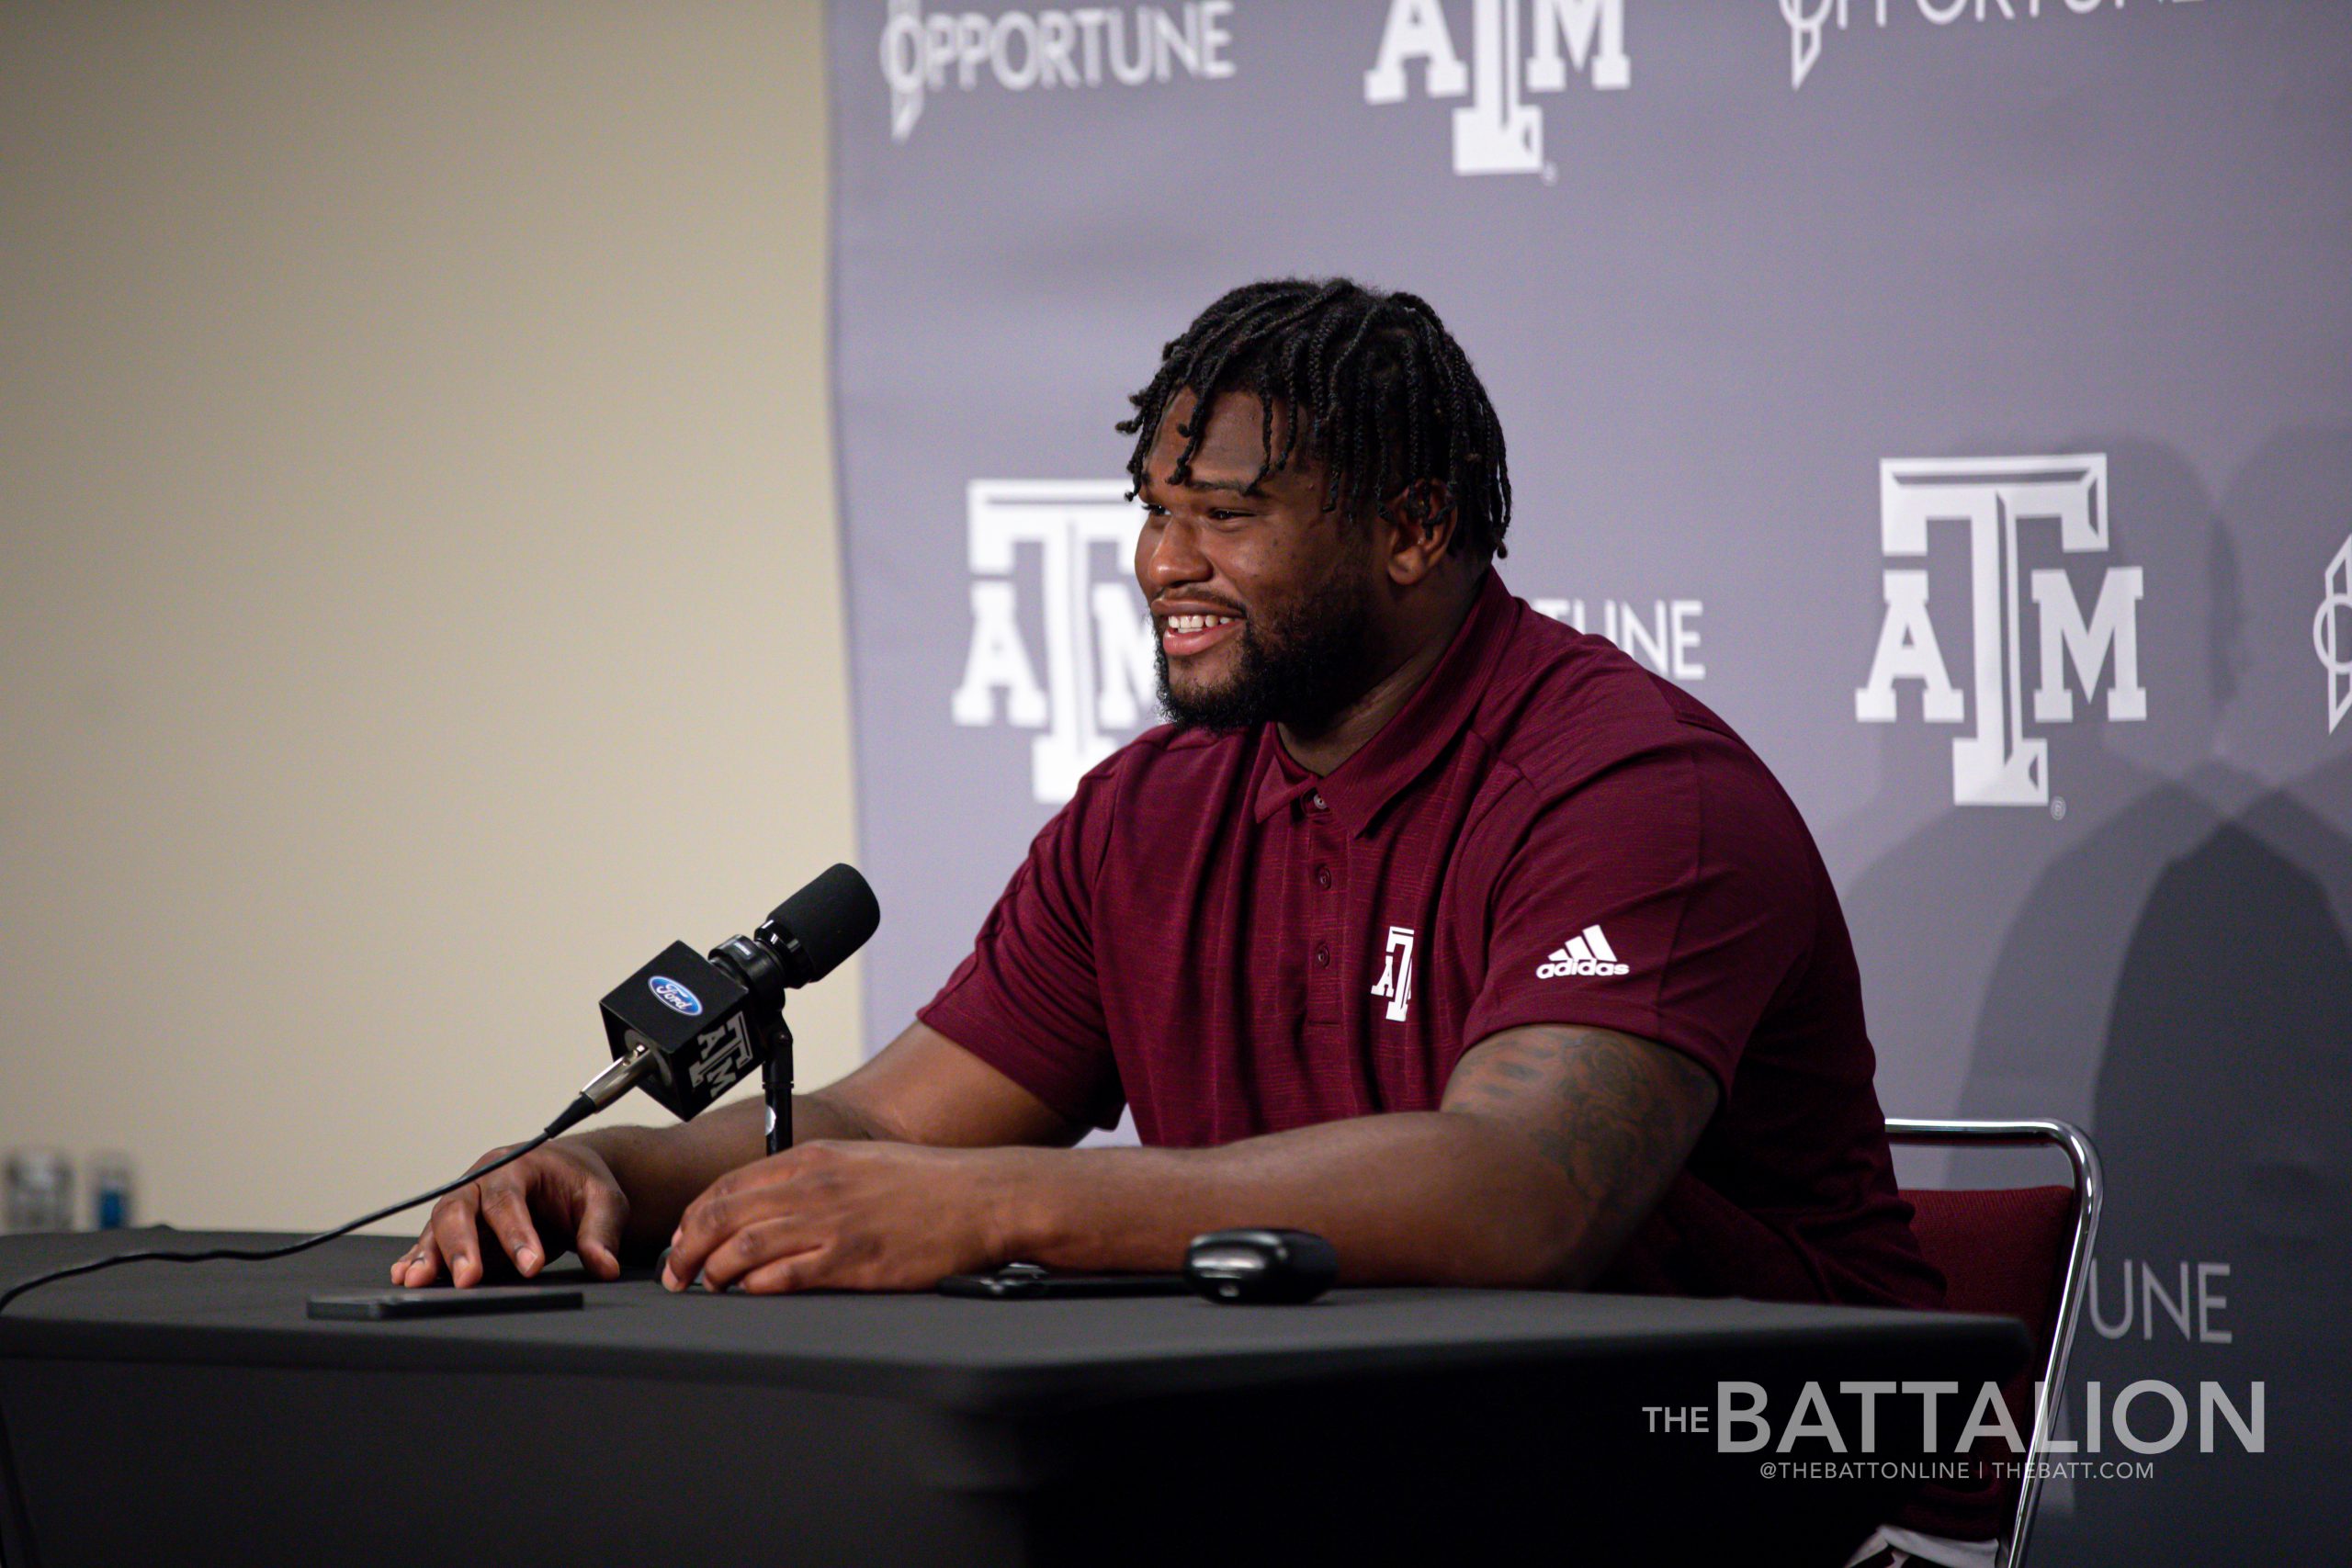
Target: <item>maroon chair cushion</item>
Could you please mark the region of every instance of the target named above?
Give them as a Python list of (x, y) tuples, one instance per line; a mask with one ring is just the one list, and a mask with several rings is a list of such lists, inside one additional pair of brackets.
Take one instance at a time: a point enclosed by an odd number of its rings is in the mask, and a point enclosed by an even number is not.
[[(2045, 1186), (2021, 1189), (1905, 1190), (1902, 1196), (1915, 1207), (1914, 1229), (1926, 1258), (1947, 1278), (1947, 1310), (2012, 1316), (2024, 1322), (2036, 1347), (2031, 1359), (2003, 1388), (2004, 1398), (2020, 1438), (2030, 1440), (2032, 1387), (2044, 1370), (2073, 1233), (2075, 1196), (2069, 1186)], [(1945, 1483), (1923, 1489), (1902, 1512), (1901, 1522), (1914, 1529), (1956, 1539), (1984, 1540), (2002, 1534), (2015, 1507), (2020, 1479), (1997, 1474), (1971, 1488)], [(1945, 1443), (1951, 1440), (1973, 1406), (1973, 1391), (1965, 1391), (1962, 1406), (1949, 1415), (1939, 1412)], [(1986, 1459), (2013, 1460), (1998, 1438), (1975, 1450)]]

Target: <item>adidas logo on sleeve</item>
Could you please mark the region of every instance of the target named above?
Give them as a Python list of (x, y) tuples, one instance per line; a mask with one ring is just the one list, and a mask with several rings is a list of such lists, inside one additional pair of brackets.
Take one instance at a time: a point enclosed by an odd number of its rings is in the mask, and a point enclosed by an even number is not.
[(1611, 976), (1627, 975), (1630, 966), (1619, 960), (1598, 925), (1589, 925), (1579, 935), (1573, 937), (1562, 947), (1555, 950), (1536, 971), (1537, 978), (1547, 979), (1575, 976)]

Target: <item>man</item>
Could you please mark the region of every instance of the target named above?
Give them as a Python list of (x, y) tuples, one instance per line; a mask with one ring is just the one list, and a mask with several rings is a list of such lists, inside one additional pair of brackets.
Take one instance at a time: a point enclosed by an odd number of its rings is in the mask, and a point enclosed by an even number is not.
[[(442, 1201), (393, 1281), (476, 1283), (501, 1254), (527, 1276), (565, 1246), (608, 1279), (627, 1248), (671, 1245), (664, 1282), (721, 1290), (910, 1289), (1021, 1258), (1064, 1269), (1174, 1269), (1193, 1234), (1246, 1224), (1302, 1226), (1331, 1239), (1348, 1281), (1575, 1287), (1930, 1306), (1942, 1298), (1894, 1187), (1852, 952), (1831, 884), (1797, 812), (1761, 763), (1713, 714), (1610, 647), (1532, 613), (1496, 576), (1512, 504), (1501, 429), (1468, 360), (1425, 302), (1349, 283), (1283, 280), (1233, 290), (1171, 343), (1135, 406), (1129, 470), (1145, 513), (1136, 568), (1155, 622), (1169, 718), (1097, 767), (1035, 841), (962, 965), (893, 1044), (839, 1082), (794, 1100), (793, 1149), (763, 1158), (760, 1106), (745, 1102), (670, 1129), (613, 1128), (563, 1139)], [(1145, 1147), (1071, 1149), (1089, 1123), (1109, 1126), (1130, 1105)]]

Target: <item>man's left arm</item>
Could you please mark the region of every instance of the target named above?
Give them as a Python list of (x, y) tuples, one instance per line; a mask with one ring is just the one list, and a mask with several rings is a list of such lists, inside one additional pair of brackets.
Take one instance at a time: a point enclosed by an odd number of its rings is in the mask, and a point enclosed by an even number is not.
[(1194, 1234), (1248, 1224), (1312, 1229), (1333, 1242), (1348, 1282), (1561, 1287), (1584, 1285), (1606, 1267), (1680, 1170), (1718, 1102), (1716, 1078), (1682, 1052), (1611, 1029), (1537, 1023), (1505, 1029), (1463, 1055), (1436, 1112), (1374, 1114), (1193, 1150), (1133, 1148), (934, 1150), (888, 1145), (810, 1145), (733, 1173), (688, 1210), (676, 1258), (718, 1289), (925, 1289), (942, 1275), (1021, 1258), (1069, 1270), (1176, 1270)]

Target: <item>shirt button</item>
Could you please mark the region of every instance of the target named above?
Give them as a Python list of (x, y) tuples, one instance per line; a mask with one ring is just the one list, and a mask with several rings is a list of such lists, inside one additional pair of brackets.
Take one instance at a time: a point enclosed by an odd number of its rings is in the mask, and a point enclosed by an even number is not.
[(1318, 967), (1328, 967), (1329, 963), (1329, 951), (1327, 944), (1317, 943), (1314, 951), (1314, 961)]
[(1318, 865), (1314, 870), (1314, 880), (1318, 887), (1325, 890), (1330, 889), (1333, 885), (1333, 878), (1328, 866)]
[(1311, 795), (1311, 802), (1314, 808), (1318, 811), (1327, 809), (1327, 804), (1325, 798), (1318, 791)]

